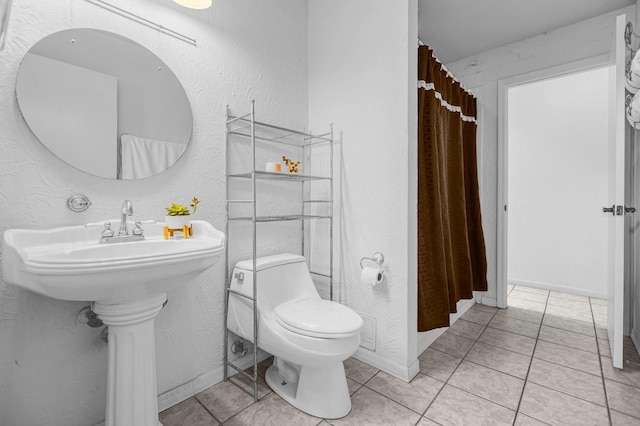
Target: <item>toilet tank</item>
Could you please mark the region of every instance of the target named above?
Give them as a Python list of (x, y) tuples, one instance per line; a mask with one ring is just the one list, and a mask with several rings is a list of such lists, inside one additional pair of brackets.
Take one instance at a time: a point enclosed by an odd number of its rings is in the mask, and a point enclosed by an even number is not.
[[(304, 256), (285, 253), (262, 257), (256, 259), (258, 297), (257, 302), (259, 315), (273, 316), (273, 308), (287, 301), (299, 298), (320, 298), (312, 279)], [(228, 309), (228, 328), (233, 332), (251, 341), (253, 337), (253, 329), (252, 300), (230, 293)], [(249, 297), (253, 298), (253, 259), (249, 259), (238, 262), (233, 271), (230, 289), (241, 293)]]

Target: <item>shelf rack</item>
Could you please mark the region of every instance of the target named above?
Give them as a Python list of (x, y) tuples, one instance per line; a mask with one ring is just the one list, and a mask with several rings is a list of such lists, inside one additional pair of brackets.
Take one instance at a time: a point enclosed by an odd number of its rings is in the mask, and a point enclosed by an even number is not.
[[(258, 281), (257, 272), (258, 245), (257, 240), (257, 226), (260, 223), (292, 221), (299, 221), (301, 229), (301, 254), (305, 255), (305, 222), (312, 220), (328, 220), (329, 258), (329, 274), (311, 271), (312, 275), (323, 277), (329, 280), (329, 298), (333, 301), (333, 127), (328, 133), (317, 135), (255, 120), (255, 101), (251, 101), (250, 111), (247, 115), (235, 116), (231, 114), (228, 105), (226, 109), (226, 127), (225, 131), (226, 147), (226, 219), (225, 232), (227, 244), (225, 253), (226, 289), (225, 296), (224, 335), (224, 381), (229, 379), (229, 367), (253, 381), (254, 401), (258, 402), (258, 332), (257, 287)], [(329, 145), (329, 170), (326, 176), (270, 172), (257, 170), (256, 148), (258, 142), (268, 144), (281, 144), (302, 150), (302, 158), (311, 158), (310, 148), (322, 144)], [(252, 302), (253, 312), (253, 374), (249, 374), (229, 360), (229, 331), (227, 327), (228, 307), (230, 293), (246, 298)], [(233, 265), (230, 264), (229, 232), (233, 222), (252, 222), (253, 298), (230, 289)], [(300, 200), (301, 214), (289, 214), (262, 216), (257, 214), (257, 196), (261, 182), (281, 181), (299, 184), (301, 193)], [(251, 144), (251, 165), (250, 170), (230, 174), (231, 162), (230, 147), (232, 143), (247, 143)], [(329, 185), (328, 198), (305, 199), (305, 184), (314, 181), (326, 181)], [(251, 198), (230, 199), (230, 183), (235, 180), (249, 180), (251, 184)], [(326, 205), (327, 214), (305, 214), (305, 205)], [(231, 207), (238, 205), (250, 206), (251, 214), (233, 215)]]

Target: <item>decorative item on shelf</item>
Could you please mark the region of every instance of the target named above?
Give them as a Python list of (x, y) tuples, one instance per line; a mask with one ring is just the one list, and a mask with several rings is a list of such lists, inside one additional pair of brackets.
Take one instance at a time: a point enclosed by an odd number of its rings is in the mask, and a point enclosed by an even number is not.
[(265, 171), (270, 172), (275, 172), (277, 173), (281, 172), (281, 163), (277, 162), (270, 161), (265, 163)]
[(183, 205), (173, 203), (170, 207), (165, 208), (167, 212), (165, 217), (164, 236), (165, 240), (173, 236), (175, 232), (182, 232), (184, 240), (193, 235), (193, 230), (190, 216), (196, 212), (200, 200), (194, 196), (190, 205), (191, 210), (187, 207)]
[(287, 167), (289, 173), (298, 173), (299, 171), (299, 167), (301, 163), (302, 162), (298, 161), (295, 162), (285, 156), (282, 156), (282, 159)]

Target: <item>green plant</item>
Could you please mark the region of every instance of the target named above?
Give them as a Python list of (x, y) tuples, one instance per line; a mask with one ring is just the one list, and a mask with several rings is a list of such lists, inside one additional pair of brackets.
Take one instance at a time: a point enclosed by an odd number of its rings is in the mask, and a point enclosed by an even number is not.
[(168, 216), (181, 216), (195, 214), (197, 209), (197, 207), (200, 201), (198, 198), (194, 197), (190, 205), (191, 210), (185, 206), (180, 204), (176, 204), (172, 203), (170, 207), (165, 208)]

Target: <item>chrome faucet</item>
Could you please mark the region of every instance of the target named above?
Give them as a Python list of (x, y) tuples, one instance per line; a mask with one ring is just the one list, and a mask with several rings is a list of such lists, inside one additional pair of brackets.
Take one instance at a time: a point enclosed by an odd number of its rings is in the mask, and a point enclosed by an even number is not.
[(133, 211), (132, 202), (129, 200), (125, 200), (122, 205), (121, 210), (121, 222), (119, 231), (117, 236), (124, 236), (128, 235), (127, 224), (127, 216), (133, 216)]
[(127, 217), (133, 215), (133, 211), (132, 202), (129, 200), (125, 200), (122, 205), (121, 210), (121, 221), (120, 228), (116, 236), (114, 232), (111, 228), (111, 222), (105, 222), (104, 227), (100, 241), (101, 244), (106, 243), (128, 242), (133, 241), (139, 241), (144, 240), (143, 230), (140, 221), (135, 221), (135, 227), (130, 234), (127, 228)]

